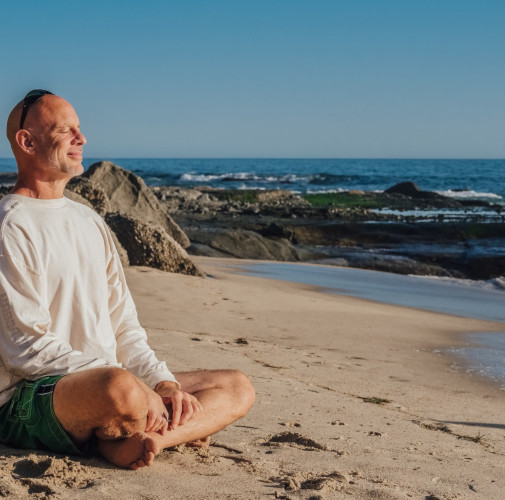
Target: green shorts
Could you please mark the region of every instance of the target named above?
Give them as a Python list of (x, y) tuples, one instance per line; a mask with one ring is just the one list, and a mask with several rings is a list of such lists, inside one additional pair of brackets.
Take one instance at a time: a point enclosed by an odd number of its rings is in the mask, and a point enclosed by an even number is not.
[(19, 383), (10, 401), (0, 407), (0, 442), (13, 447), (29, 449), (43, 449), (63, 454), (83, 455), (87, 453), (87, 447), (78, 447), (69, 437), (54, 414), (53, 405), (53, 393), (55, 385), (64, 375), (48, 376), (32, 381), (25, 380)]

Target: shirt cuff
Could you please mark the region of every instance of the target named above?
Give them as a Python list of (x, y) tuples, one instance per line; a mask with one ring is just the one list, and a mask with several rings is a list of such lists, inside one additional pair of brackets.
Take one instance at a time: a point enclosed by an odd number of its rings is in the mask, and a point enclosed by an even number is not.
[(176, 383), (179, 389), (181, 389), (180, 383), (176, 380), (174, 376), (170, 371), (166, 370), (155, 370), (150, 373), (146, 378), (145, 383), (154, 390), (157, 384), (163, 381), (168, 381)]

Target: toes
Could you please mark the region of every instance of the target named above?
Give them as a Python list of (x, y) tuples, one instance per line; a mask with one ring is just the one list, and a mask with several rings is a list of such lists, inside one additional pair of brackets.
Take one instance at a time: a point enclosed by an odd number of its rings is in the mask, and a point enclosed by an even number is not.
[(159, 451), (157, 446), (154, 440), (150, 438), (146, 438), (145, 442), (144, 443), (144, 447), (146, 454), (152, 453), (150, 454), (156, 455)]
[(143, 461), (144, 460), (138, 460), (138, 461), (131, 463), (129, 467), (133, 470), (137, 470), (140, 468), (144, 467), (145, 465)]
[(144, 458), (144, 461), (147, 466), (149, 466), (153, 463), (155, 456), (155, 454), (151, 452), (148, 452)]

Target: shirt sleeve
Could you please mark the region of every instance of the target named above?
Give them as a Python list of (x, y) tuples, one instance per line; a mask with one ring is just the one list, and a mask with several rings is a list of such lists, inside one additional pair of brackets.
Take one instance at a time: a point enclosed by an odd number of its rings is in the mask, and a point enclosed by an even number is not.
[(43, 376), (64, 374), (109, 365), (107, 360), (86, 355), (72, 348), (70, 344), (57, 337), (51, 329), (51, 318), (43, 296), (44, 285), (40, 274), (35, 270), (27, 266), (21, 255), (16, 257), (4, 250), (0, 256), (0, 356), (4, 365), (11, 374), (22, 379), (34, 380)]
[(107, 230), (111, 252), (111, 257), (108, 265), (109, 307), (111, 322), (116, 335), (118, 361), (128, 370), (143, 381), (150, 387), (154, 389), (160, 381), (172, 381), (180, 385), (167, 367), (165, 362), (158, 360), (154, 352), (148, 344), (146, 332), (139, 323), (135, 305), (128, 288), (121, 263), (114, 244), (108, 230)]

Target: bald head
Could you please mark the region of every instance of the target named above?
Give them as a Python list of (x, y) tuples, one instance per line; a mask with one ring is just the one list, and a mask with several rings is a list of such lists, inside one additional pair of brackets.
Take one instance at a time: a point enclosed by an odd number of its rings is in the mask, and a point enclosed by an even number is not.
[[(23, 125), (23, 129), (32, 130), (39, 128), (48, 122), (48, 118), (51, 111), (58, 107), (65, 106), (71, 107), (69, 103), (62, 98), (51, 94), (43, 95), (30, 105), (25, 112), (25, 116)], [(7, 137), (12, 147), (16, 140), (16, 135), (20, 128), (20, 123), (23, 111), (24, 98), (12, 109), (7, 121)]]
[(80, 130), (79, 119), (73, 107), (64, 99), (55, 95), (47, 94), (40, 97), (25, 110), (23, 128), (19, 129), (23, 110), (23, 101), (19, 102), (12, 110), (7, 121), (7, 137), (9, 141), (17, 163), (19, 173), (27, 176), (46, 179), (71, 177), (82, 173), (82, 148), (86, 141)]

